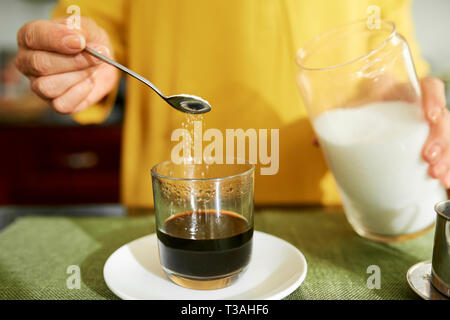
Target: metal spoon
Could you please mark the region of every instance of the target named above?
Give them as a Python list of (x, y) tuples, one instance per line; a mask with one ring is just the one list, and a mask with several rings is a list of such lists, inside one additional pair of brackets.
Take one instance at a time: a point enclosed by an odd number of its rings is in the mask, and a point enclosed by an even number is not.
[(133, 77), (139, 80), (148, 86), (152, 89), (163, 99), (170, 105), (174, 108), (180, 111), (191, 114), (199, 114), (209, 112), (211, 108), (210, 104), (205, 100), (199, 97), (191, 95), (183, 94), (170, 96), (166, 96), (153, 84), (151, 82), (140, 75), (111, 59), (88, 47), (85, 47), (84, 51), (109, 64), (123, 71)]

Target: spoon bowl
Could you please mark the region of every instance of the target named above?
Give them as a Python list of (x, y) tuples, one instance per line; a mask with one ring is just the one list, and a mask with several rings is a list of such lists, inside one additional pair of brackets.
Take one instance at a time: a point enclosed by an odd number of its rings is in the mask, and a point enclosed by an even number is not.
[(174, 108), (183, 112), (193, 114), (200, 114), (208, 112), (211, 110), (210, 104), (205, 100), (197, 96), (181, 94), (182, 95), (175, 95), (167, 97), (166, 101)]

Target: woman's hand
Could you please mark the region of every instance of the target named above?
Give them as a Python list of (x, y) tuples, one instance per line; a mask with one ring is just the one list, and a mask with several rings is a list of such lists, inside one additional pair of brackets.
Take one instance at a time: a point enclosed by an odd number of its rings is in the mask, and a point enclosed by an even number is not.
[(421, 80), (422, 98), (422, 104), (426, 118), (430, 126), (430, 132), (427, 140), (424, 146), (422, 154), (424, 159), (429, 163), (429, 175), (434, 178), (439, 179), (446, 189), (450, 188), (450, 112), (446, 107), (446, 103), (444, 85), (442, 81), (436, 78), (425, 78)]
[(32, 90), (41, 97), (49, 101), (52, 107), (60, 113), (69, 113), (78, 112), (99, 101), (112, 90), (118, 78), (118, 73), (115, 68), (94, 58), (88, 54), (82, 52), (86, 45), (112, 58), (112, 49), (106, 32), (89, 19), (81, 18), (81, 30), (69, 29), (65, 20), (48, 21), (44, 20), (33, 21), (26, 24), (18, 31), (17, 39), (19, 48), (15, 62), (18, 69), (30, 79), (30, 85)]

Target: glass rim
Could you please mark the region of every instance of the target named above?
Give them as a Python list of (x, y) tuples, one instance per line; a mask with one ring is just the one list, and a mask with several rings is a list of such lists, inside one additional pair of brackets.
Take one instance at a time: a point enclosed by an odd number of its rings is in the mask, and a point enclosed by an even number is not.
[[(158, 167), (168, 163), (174, 163), (170, 160), (167, 160), (157, 164), (151, 168), (151, 173), (152, 177), (156, 177), (162, 179), (170, 180), (175, 181), (194, 181), (192, 182), (199, 181), (203, 182), (214, 181), (222, 181), (248, 175), (254, 172), (256, 166), (247, 162), (243, 163), (227, 164), (220, 164), (212, 163), (218, 165), (249, 165), (250, 167), (249, 169), (239, 173), (233, 175), (221, 177), (207, 178), (189, 178), (171, 177), (158, 173), (155, 171)], [(194, 166), (198, 164), (193, 163)], [(233, 160), (237, 160), (236, 158)]]
[(296, 63), (298, 67), (304, 70), (313, 71), (324, 71), (334, 69), (348, 65), (366, 58), (374, 53), (384, 46), (397, 34), (397, 30), (394, 22), (387, 20), (380, 19), (380, 23), (388, 25), (392, 28), (388, 36), (379, 44), (374, 48), (368, 52), (362, 55), (348, 61), (338, 64), (329, 66), (321, 67), (308, 67), (300, 63), (298, 56), (299, 53), (305, 49), (312, 46), (313, 44), (342, 29), (348, 28), (348, 27), (364, 23), (365, 24), (367, 23), (367, 19), (361, 19), (349, 23), (337, 26), (326, 31), (316, 36), (300, 48), (297, 53)]

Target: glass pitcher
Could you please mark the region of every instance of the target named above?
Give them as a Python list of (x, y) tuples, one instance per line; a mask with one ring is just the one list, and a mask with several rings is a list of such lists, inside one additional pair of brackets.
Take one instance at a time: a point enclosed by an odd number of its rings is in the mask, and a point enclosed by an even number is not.
[(429, 133), (429, 127), (422, 112), (420, 86), (407, 42), (397, 31), (393, 23), (381, 20), (378, 28), (369, 28), (364, 20), (339, 27), (322, 34), (299, 50), (297, 56), (298, 71), (297, 82), (315, 132), (317, 136), (329, 167), (336, 181), (348, 221), (359, 235), (379, 241), (395, 241), (409, 239), (431, 229), (435, 219), (433, 210), (434, 204), (447, 198), (445, 189), (427, 174), (428, 165), (421, 157), (421, 151)]

